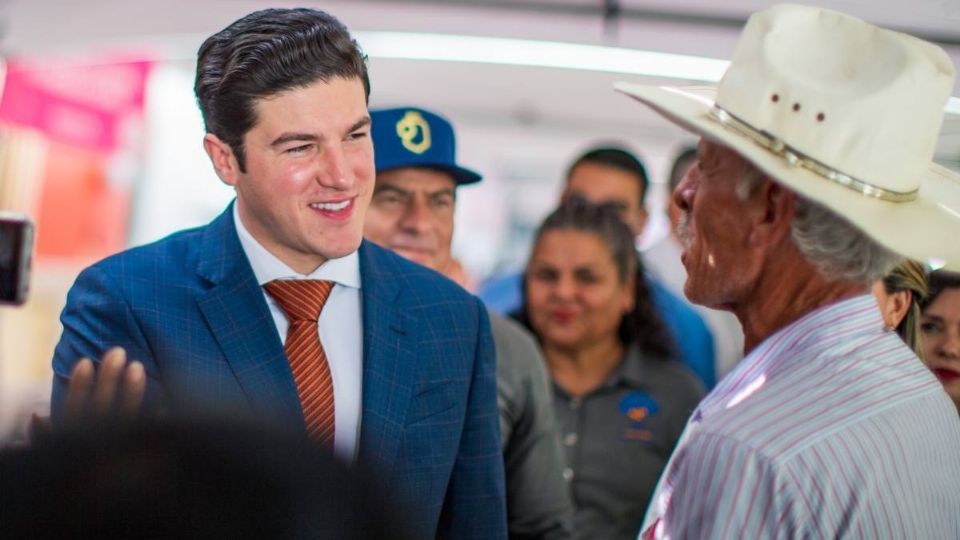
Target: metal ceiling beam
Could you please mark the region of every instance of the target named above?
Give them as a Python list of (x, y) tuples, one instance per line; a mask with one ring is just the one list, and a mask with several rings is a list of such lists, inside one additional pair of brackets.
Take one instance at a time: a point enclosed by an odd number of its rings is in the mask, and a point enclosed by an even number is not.
[[(403, 4), (458, 6), (474, 9), (495, 10), (505, 10), (528, 13), (591, 16), (604, 20), (609, 24), (617, 19), (628, 21), (647, 21), (698, 26), (704, 26), (739, 30), (746, 24), (746, 17), (723, 14), (707, 14), (624, 6), (617, 0), (585, 0), (581, 2), (540, 0), (391, 0), (390, 3)], [(945, 46), (960, 47), (960, 33), (933, 32), (885, 25), (883, 26), (902, 32)]]

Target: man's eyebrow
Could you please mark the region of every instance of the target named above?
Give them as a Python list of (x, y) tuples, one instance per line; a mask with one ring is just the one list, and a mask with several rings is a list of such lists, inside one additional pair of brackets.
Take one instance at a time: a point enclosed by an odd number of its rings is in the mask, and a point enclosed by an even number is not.
[(610, 206), (618, 210), (626, 210), (630, 207), (628, 204), (618, 199), (608, 199), (610, 200), (605, 200), (598, 203), (601, 205), (605, 205)]
[(401, 195), (409, 195), (410, 192), (397, 186), (390, 184), (379, 184), (375, 186), (374, 193), (377, 194), (386, 191), (394, 192)]
[(428, 196), (433, 197), (441, 196), (446, 195), (455, 196), (455, 188), (442, 188), (428, 193)]
[(352, 125), (346, 132), (351, 133), (363, 127), (365, 127), (371, 124), (371, 119), (369, 116), (365, 116), (360, 119)]
[(314, 142), (318, 141), (318, 137), (316, 135), (305, 133), (285, 132), (271, 142), (270, 146), (275, 148), (290, 142)]
[[(317, 142), (320, 138), (313, 134), (307, 133), (285, 132), (271, 142), (270, 147), (276, 147), (291, 142)], [(370, 124), (371, 120), (369, 116), (365, 116), (354, 123), (345, 132), (351, 133)]]

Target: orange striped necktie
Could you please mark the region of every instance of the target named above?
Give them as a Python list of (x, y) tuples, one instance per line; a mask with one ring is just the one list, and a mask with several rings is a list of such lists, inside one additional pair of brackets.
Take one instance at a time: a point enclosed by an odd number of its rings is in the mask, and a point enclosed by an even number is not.
[(298, 393), (308, 434), (325, 448), (332, 448), (335, 434), (335, 410), (333, 381), (325, 352), (319, 338), (318, 327), (319, 316), (334, 285), (333, 281), (311, 280), (275, 280), (264, 285), (265, 290), (274, 298), (287, 317), (289, 325), (284, 347)]

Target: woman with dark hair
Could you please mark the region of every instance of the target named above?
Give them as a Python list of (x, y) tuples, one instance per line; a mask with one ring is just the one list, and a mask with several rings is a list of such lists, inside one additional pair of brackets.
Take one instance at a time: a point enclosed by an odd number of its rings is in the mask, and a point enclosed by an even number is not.
[(539, 338), (553, 383), (556, 410), (567, 463), (564, 472), (576, 506), (575, 522), (580, 537), (613, 539), (636, 539), (650, 495), (690, 414), (705, 391), (695, 376), (677, 361), (667, 331), (653, 311), (647, 286), (636, 279), (639, 262), (634, 249), (632, 233), (611, 205), (596, 206), (575, 199), (555, 210), (539, 227), (524, 279), (524, 302), (518, 317)]
[(943, 385), (945, 390), (960, 411), (960, 274), (938, 271), (930, 274), (928, 295), (921, 304), (922, 313), (921, 322), (922, 346), (926, 363)]

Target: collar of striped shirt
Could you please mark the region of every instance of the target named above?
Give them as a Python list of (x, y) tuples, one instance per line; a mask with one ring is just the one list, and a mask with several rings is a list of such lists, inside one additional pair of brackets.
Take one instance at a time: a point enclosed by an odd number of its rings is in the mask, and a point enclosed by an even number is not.
[(717, 409), (732, 406), (764, 384), (766, 373), (772, 372), (779, 364), (796, 359), (802, 351), (804, 356), (813, 355), (855, 335), (874, 334), (881, 335), (884, 331), (883, 319), (873, 295), (864, 294), (814, 310), (768, 337), (742, 360), (735, 369), (728, 374), (701, 403), (693, 415), (692, 422), (697, 423)]

